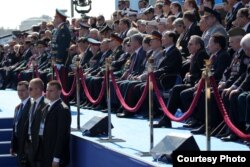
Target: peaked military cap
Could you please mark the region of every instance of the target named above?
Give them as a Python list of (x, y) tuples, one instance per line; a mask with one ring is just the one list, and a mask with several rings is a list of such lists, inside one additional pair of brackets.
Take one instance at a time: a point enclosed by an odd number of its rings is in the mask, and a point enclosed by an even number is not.
[(69, 17), (66, 15), (66, 10), (64, 10), (56, 9), (56, 14), (64, 18), (65, 18)]
[(80, 22), (80, 27), (86, 29), (92, 28), (91, 27), (91, 26), (87, 24)]
[(106, 32), (107, 31), (112, 30), (112, 29), (107, 23), (105, 26), (100, 29), (100, 33)]
[(88, 42), (88, 38), (86, 37), (80, 37), (80, 39), (79, 37), (77, 41), (78, 43), (83, 42), (83, 43)]
[(154, 11), (154, 10), (153, 6), (151, 6), (147, 8), (143, 11), (144, 14), (153, 13)]
[(46, 47), (47, 47), (47, 42), (46, 44), (45, 40), (38, 40), (36, 43), (36, 45), (42, 45)]
[(101, 42), (93, 38), (88, 38), (88, 42), (91, 44), (96, 45), (100, 45), (101, 43)]
[(119, 35), (118, 33), (113, 33), (110, 35), (111, 39), (113, 39), (121, 43), (123, 42), (123, 40)]

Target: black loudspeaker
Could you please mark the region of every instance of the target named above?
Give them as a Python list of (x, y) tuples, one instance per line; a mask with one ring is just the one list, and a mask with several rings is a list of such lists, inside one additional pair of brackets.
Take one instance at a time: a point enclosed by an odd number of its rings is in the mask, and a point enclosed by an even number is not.
[(169, 163), (172, 163), (173, 158), (172, 160), (173, 152), (176, 151), (200, 151), (200, 150), (194, 138), (191, 134), (178, 134), (174, 133), (168, 135), (164, 138), (151, 150), (151, 154), (155, 160), (161, 161)]
[[(81, 131), (82, 129), (82, 134), (88, 136), (106, 135), (108, 134), (108, 116), (103, 117), (95, 116), (92, 118), (82, 126)], [(111, 128), (113, 128), (113, 126), (111, 123)]]

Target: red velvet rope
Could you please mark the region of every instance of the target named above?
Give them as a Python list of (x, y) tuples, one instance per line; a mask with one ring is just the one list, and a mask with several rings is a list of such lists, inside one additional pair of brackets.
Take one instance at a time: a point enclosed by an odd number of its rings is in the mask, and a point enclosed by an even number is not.
[(125, 101), (123, 97), (117, 84), (115, 80), (115, 78), (112, 71), (110, 73), (113, 85), (117, 96), (120, 102), (125, 110), (131, 112), (136, 112), (141, 106), (145, 99), (148, 92), (148, 85), (149, 81), (148, 80), (150, 79), (147, 79), (146, 85), (143, 91), (142, 95), (136, 105), (133, 107), (128, 106)]
[[(70, 90), (68, 93), (62, 88), (62, 95), (65, 97), (71, 96), (73, 94), (76, 87), (76, 76), (74, 76), (74, 78), (71, 89)], [(58, 70), (56, 69), (58, 68), (54, 67), (54, 70), (56, 74), (56, 80), (62, 85)]]
[(83, 76), (83, 71), (81, 70), (80, 69), (79, 74), (81, 78), (81, 83), (86, 96), (91, 103), (95, 105), (99, 104), (101, 101), (103, 99), (106, 87), (106, 74), (104, 77), (102, 84), (101, 90), (99, 95), (97, 99), (96, 100), (94, 99), (93, 98), (90, 94), (90, 92), (88, 90), (87, 86), (85, 82), (86, 79), (84, 75)]
[(166, 106), (160, 92), (159, 88), (157, 86), (156, 81), (154, 75), (152, 75), (150, 76), (154, 86), (154, 91), (159, 102), (164, 112), (170, 119), (174, 121), (181, 122), (188, 118), (193, 112), (194, 108), (195, 108), (201, 94), (201, 92), (204, 86), (204, 79), (201, 79), (199, 82), (199, 83), (196, 95), (193, 100), (187, 112), (186, 112), (180, 117), (176, 117), (170, 112), (169, 111)]
[(224, 119), (224, 120), (229, 128), (238, 136), (243, 139), (250, 139), (250, 135), (248, 133), (248, 135), (244, 133), (235, 126), (230, 119), (228, 115), (225, 107), (219, 94), (219, 93), (216, 82), (214, 78), (215, 77), (211, 77), (210, 79), (211, 81), (211, 85), (214, 91), (215, 98), (218, 105), (220, 111)]

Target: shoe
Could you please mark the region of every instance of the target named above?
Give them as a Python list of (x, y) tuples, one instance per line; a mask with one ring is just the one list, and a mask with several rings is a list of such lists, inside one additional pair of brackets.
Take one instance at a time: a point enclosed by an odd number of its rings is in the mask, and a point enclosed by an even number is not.
[(192, 130), (191, 131), (192, 134), (204, 134), (205, 132), (205, 124), (201, 125), (199, 128)]
[(122, 106), (117, 109), (112, 110), (115, 112), (113, 113), (122, 113), (124, 110)]
[(229, 141), (235, 141), (239, 139), (239, 137), (234, 134), (231, 134), (227, 136), (221, 138), (221, 140), (226, 142)]
[(109, 112), (108, 111), (107, 107), (106, 109), (102, 109), (101, 112), (105, 113)]
[(75, 99), (72, 100), (68, 103), (71, 105), (75, 105), (77, 103)]
[(132, 114), (127, 112), (123, 112), (121, 113), (117, 113), (116, 116), (120, 118), (128, 118), (132, 117)]
[(93, 107), (93, 110), (103, 110), (104, 108), (104, 107), (100, 105), (96, 105), (98, 106)]
[(163, 127), (168, 128), (172, 128), (172, 125), (170, 120), (165, 116), (163, 117), (162, 117), (158, 123), (154, 123), (153, 126), (155, 128), (159, 128)]
[(197, 120), (193, 119), (192, 121), (189, 121), (189, 123), (183, 125), (184, 128), (192, 128), (199, 127), (201, 125)]
[(248, 146), (250, 146), (250, 140), (245, 140), (244, 143), (245, 144)]
[(225, 137), (229, 135), (229, 133), (225, 132), (227, 133), (223, 133), (219, 134), (221, 133), (215, 135), (215, 137), (220, 138)]

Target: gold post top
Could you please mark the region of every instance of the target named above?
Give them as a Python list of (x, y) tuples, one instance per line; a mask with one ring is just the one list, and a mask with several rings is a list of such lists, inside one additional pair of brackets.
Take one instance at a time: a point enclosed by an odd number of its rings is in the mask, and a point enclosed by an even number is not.
[(148, 68), (148, 72), (152, 72), (154, 67), (154, 59), (150, 57), (148, 60), (149, 65)]
[(211, 60), (207, 59), (204, 60), (205, 64), (205, 67), (211, 70), (211, 64), (212, 66), (211, 62), (212, 64)]
[(80, 65), (80, 58), (78, 54), (76, 60), (75, 64), (76, 62), (76, 67), (79, 67)]
[(205, 67), (203, 70), (203, 77), (206, 78), (212, 76), (212, 72), (211, 71), (212, 67), (212, 63), (211, 60), (207, 59), (203, 61), (206, 63), (204, 63)]
[(109, 57), (105, 59), (106, 65), (106, 66), (109, 70), (111, 68), (112, 58), (113, 57)]

